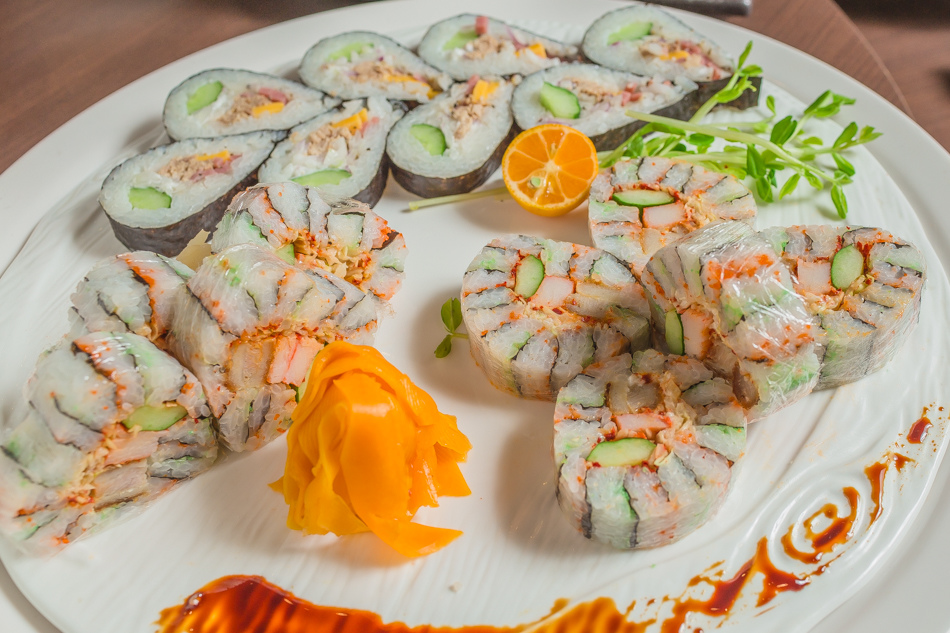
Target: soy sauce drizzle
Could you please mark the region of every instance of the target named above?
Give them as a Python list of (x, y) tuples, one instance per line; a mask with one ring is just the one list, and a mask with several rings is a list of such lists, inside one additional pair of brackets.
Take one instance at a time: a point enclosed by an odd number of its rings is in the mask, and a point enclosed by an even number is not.
[[(846, 542), (853, 535), (854, 523), (857, 517), (859, 496), (857, 490), (852, 487), (846, 487), (842, 491), (849, 505), (849, 512), (847, 516), (839, 516), (838, 507), (832, 503), (828, 503), (804, 521), (805, 538), (809, 541), (812, 551), (808, 552), (798, 550), (793, 541), (793, 533), (795, 525), (790, 526), (788, 530), (783, 536), (781, 540), (785, 553), (791, 558), (807, 564), (817, 564), (836, 547)], [(814, 528), (815, 523), (819, 517), (824, 517), (829, 523), (823, 530), (816, 532)], [(824, 568), (820, 568), (818, 574), (822, 573)]]
[(915, 444), (920, 444), (926, 437), (932, 425), (932, 424), (928, 417), (923, 416), (913, 424), (907, 436), (907, 442)]

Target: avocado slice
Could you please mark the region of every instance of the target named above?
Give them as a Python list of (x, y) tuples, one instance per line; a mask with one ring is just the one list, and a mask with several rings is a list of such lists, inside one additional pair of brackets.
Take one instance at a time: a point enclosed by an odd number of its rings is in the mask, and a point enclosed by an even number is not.
[(464, 47), (467, 43), (478, 39), (479, 35), (472, 29), (463, 29), (459, 31), (444, 44), (443, 49), (446, 51)]
[(430, 155), (443, 155), (447, 147), (445, 137), (440, 128), (426, 124), (416, 124), (411, 127), (410, 132), (413, 137), (420, 142)]
[(169, 195), (153, 187), (137, 188), (134, 187), (129, 190), (128, 199), (133, 208), (148, 210), (170, 208), (172, 199)]
[(627, 24), (611, 34), (607, 40), (607, 45), (612, 45), (622, 41), (634, 41), (642, 38), (650, 34), (653, 24), (649, 22), (638, 21)]
[(353, 54), (357, 54), (366, 48), (374, 46), (371, 42), (361, 41), (350, 43), (332, 53), (327, 57), (327, 61), (332, 61), (340, 59), (344, 59), (349, 60)]
[(292, 181), (305, 186), (312, 186), (337, 185), (352, 175), (349, 171), (342, 169), (324, 169), (291, 179)]
[(632, 190), (618, 191), (612, 195), (612, 199), (622, 205), (627, 206), (633, 206), (641, 208), (658, 206), (674, 202), (674, 197), (665, 191), (646, 189), (634, 189)]
[(864, 255), (853, 245), (849, 245), (837, 252), (832, 259), (831, 272), (831, 281), (833, 286), (840, 290), (845, 290), (863, 273), (864, 265)]
[(514, 292), (519, 295), (527, 299), (535, 294), (543, 280), (545, 271), (544, 266), (540, 259), (532, 255), (527, 255), (517, 266)]
[(171, 405), (157, 406), (144, 405), (135, 410), (131, 415), (121, 423), (129, 429), (138, 426), (144, 431), (161, 431), (169, 428), (187, 415), (185, 408), (176, 404)]
[(190, 115), (200, 110), (214, 102), (219, 96), (223, 88), (223, 84), (219, 81), (214, 81), (203, 84), (188, 96), (186, 103), (187, 113)]
[(279, 248), (276, 252), (277, 256), (286, 262), (291, 265), (295, 264), (295, 251), (293, 243), (289, 243)]
[(657, 446), (654, 442), (641, 438), (625, 438), (620, 440), (605, 441), (596, 445), (587, 458), (588, 463), (596, 463), (603, 467), (622, 466), (636, 466), (648, 460)]
[(568, 89), (556, 86), (545, 81), (539, 95), (540, 104), (554, 116), (558, 118), (567, 119), (576, 119), (580, 117), (581, 108), (576, 95)]
[(666, 341), (671, 354), (681, 355), (685, 354), (684, 333), (681, 317), (676, 310), (671, 310), (665, 314), (665, 329)]

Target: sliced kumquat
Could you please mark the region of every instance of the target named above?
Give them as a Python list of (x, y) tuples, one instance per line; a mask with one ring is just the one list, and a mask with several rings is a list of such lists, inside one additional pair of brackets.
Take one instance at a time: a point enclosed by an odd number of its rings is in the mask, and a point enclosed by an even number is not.
[(588, 194), (590, 185), (598, 173), (598, 164), (595, 146), (584, 134), (571, 127), (560, 124), (546, 124), (524, 131), (515, 138), (509, 146), (502, 160), (502, 172), (505, 184), (512, 197), (523, 207), (533, 213), (544, 216), (556, 216), (564, 214), (576, 208)]

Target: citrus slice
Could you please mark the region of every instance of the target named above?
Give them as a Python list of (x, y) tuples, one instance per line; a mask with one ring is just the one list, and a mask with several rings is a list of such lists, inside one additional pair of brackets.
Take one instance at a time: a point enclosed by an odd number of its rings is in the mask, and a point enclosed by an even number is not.
[(524, 131), (512, 141), (505, 153), (502, 162), (502, 173), (506, 187), (514, 199), (527, 210), (538, 215), (551, 217), (565, 214), (579, 205), (588, 194), (590, 185), (598, 173), (598, 161), (595, 147), (587, 136), (573, 128), (560, 124), (545, 124)]

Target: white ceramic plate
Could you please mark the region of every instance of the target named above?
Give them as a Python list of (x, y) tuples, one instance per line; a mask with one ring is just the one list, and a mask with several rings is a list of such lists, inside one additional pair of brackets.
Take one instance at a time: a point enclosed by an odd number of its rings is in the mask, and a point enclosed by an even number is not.
[[(559, 597), (579, 601), (609, 595), (621, 606), (683, 592), (689, 579), (720, 560), (727, 577), (752, 556), (759, 537), (769, 536), (773, 559), (783, 570), (807, 571), (783, 556), (777, 542), (786, 529), (829, 501), (844, 506), (843, 486), (858, 488), (861, 502), (854, 534), (827, 572), (800, 592), (782, 594), (765, 609), (754, 608), (755, 590), (747, 593), (722, 627), (738, 631), (806, 631), (873, 579), (878, 588), (882, 571), (905, 578), (904, 568), (885, 568), (920, 511), (947, 443), (942, 425), (934, 429), (923, 446), (901, 448), (917, 465), (887, 475), (883, 515), (868, 531), (870, 495), (863, 468), (881, 458), (907, 431), (925, 404), (944, 404), (941, 362), (950, 352), (943, 316), (950, 307), (950, 290), (938, 255), (950, 255), (940, 200), (950, 199), (950, 156), (889, 104), (844, 75), (788, 47), (720, 22), (689, 15), (683, 18), (734, 53), (754, 39), (754, 61), (764, 67), (781, 108), (796, 109), (826, 87), (859, 98), (847, 115), (886, 132), (872, 150), (853, 153), (859, 177), (849, 189), (852, 223), (879, 225), (919, 244), (928, 258), (930, 273), (920, 325), (900, 356), (877, 375), (835, 392), (816, 394), (755, 427), (725, 507), (713, 521), (676, 545), (650, 552), (617, 552), (584, 540), (567, 526), (554, 502), (550, 456), (551, 404), (520, 401), (491, 389), (461, 345), (444, 361), (431, 356), (440, 336), (438, 305), (458, 290), (462, 271), (476, 251), (494, 235), (515, 231), (588, 243), (583, 210), (553, 221), (529, 216), (510, 202), (478, 202), (403, 214), (409, 196), (391, 182), (377, 210), (405, 234), (410, 250), (407, 285), (395, 300), (396, 317), (385, 321), (377, 339), (380, 351), (434, 395), (442, 410), (456, 415), (475, 446), (463, 470), (474, 493), (418, 515), (421, 522), (464, 529), (465, 535), (445, 550), (421, 560), (406, 561), (370, 537), (303, 537), (284, 528), (285, 506), (265, 485), (282, 472), (283, 443), (224, 462), (190, 485), (181, 487), (132, 520), (72, 546), (49, 561), (23, 556), (4, 543), (0, 555), (20, 589), (36, 607), (63, 631), (148, 631), (162, 608), (174, 605), (209, 581), (227, 574), (259, 574), (317, 604), (367, 609), (409, 624), (519, 624), (544, 615)], [(356, 28), (378, 30), (411, 41), (432, 21), (466, 10), (466, 5), (438, 0), (411, 0), (324, 13), (251, 33), (183, 59), (124, 88), (62, 127), (0, 176), (2, 208), (26, 209), (0, 239), (0, 257), (5, 265), (39, 218), (39, 228), (0, 279), (0, 296), (22, 309), (0, 313), (0, 348), (7, 363), (0, 385), (2, 419), (15, 419), (20, 389), (39, 351), (63, 333), (69, 292), (93, 261), (121, 250), (94, 202), (100, 181), (118, 158), (143, 149), (158, 138), (160, 106), (171, 87), (193, 73), (216, 65), (285, 72), (321, 37)], [(616, 3), (550, 1), (484, 2), (478, 9), (560, 38), (577, 40), (591, 21)], [(759, 225), (828, 221), (829, 200), (819, 197), (764, 208)], [(873, 610), (865, 630), (875, 630), (900, 607), (881, 601), (877, 589), (863, 593), (840, 613)], [(920, 621), (939, 625), (948, 607), (934, 607)], [(719, 621), (695, 618), (688, 623), (708, 629)], [(930, 578), (943, 578), (938, 567), (923, 565)], [(824, 125), (820, 132), (834, 136), (834, 125)], [(950, 559), (945, 546), (936, 553)]]

